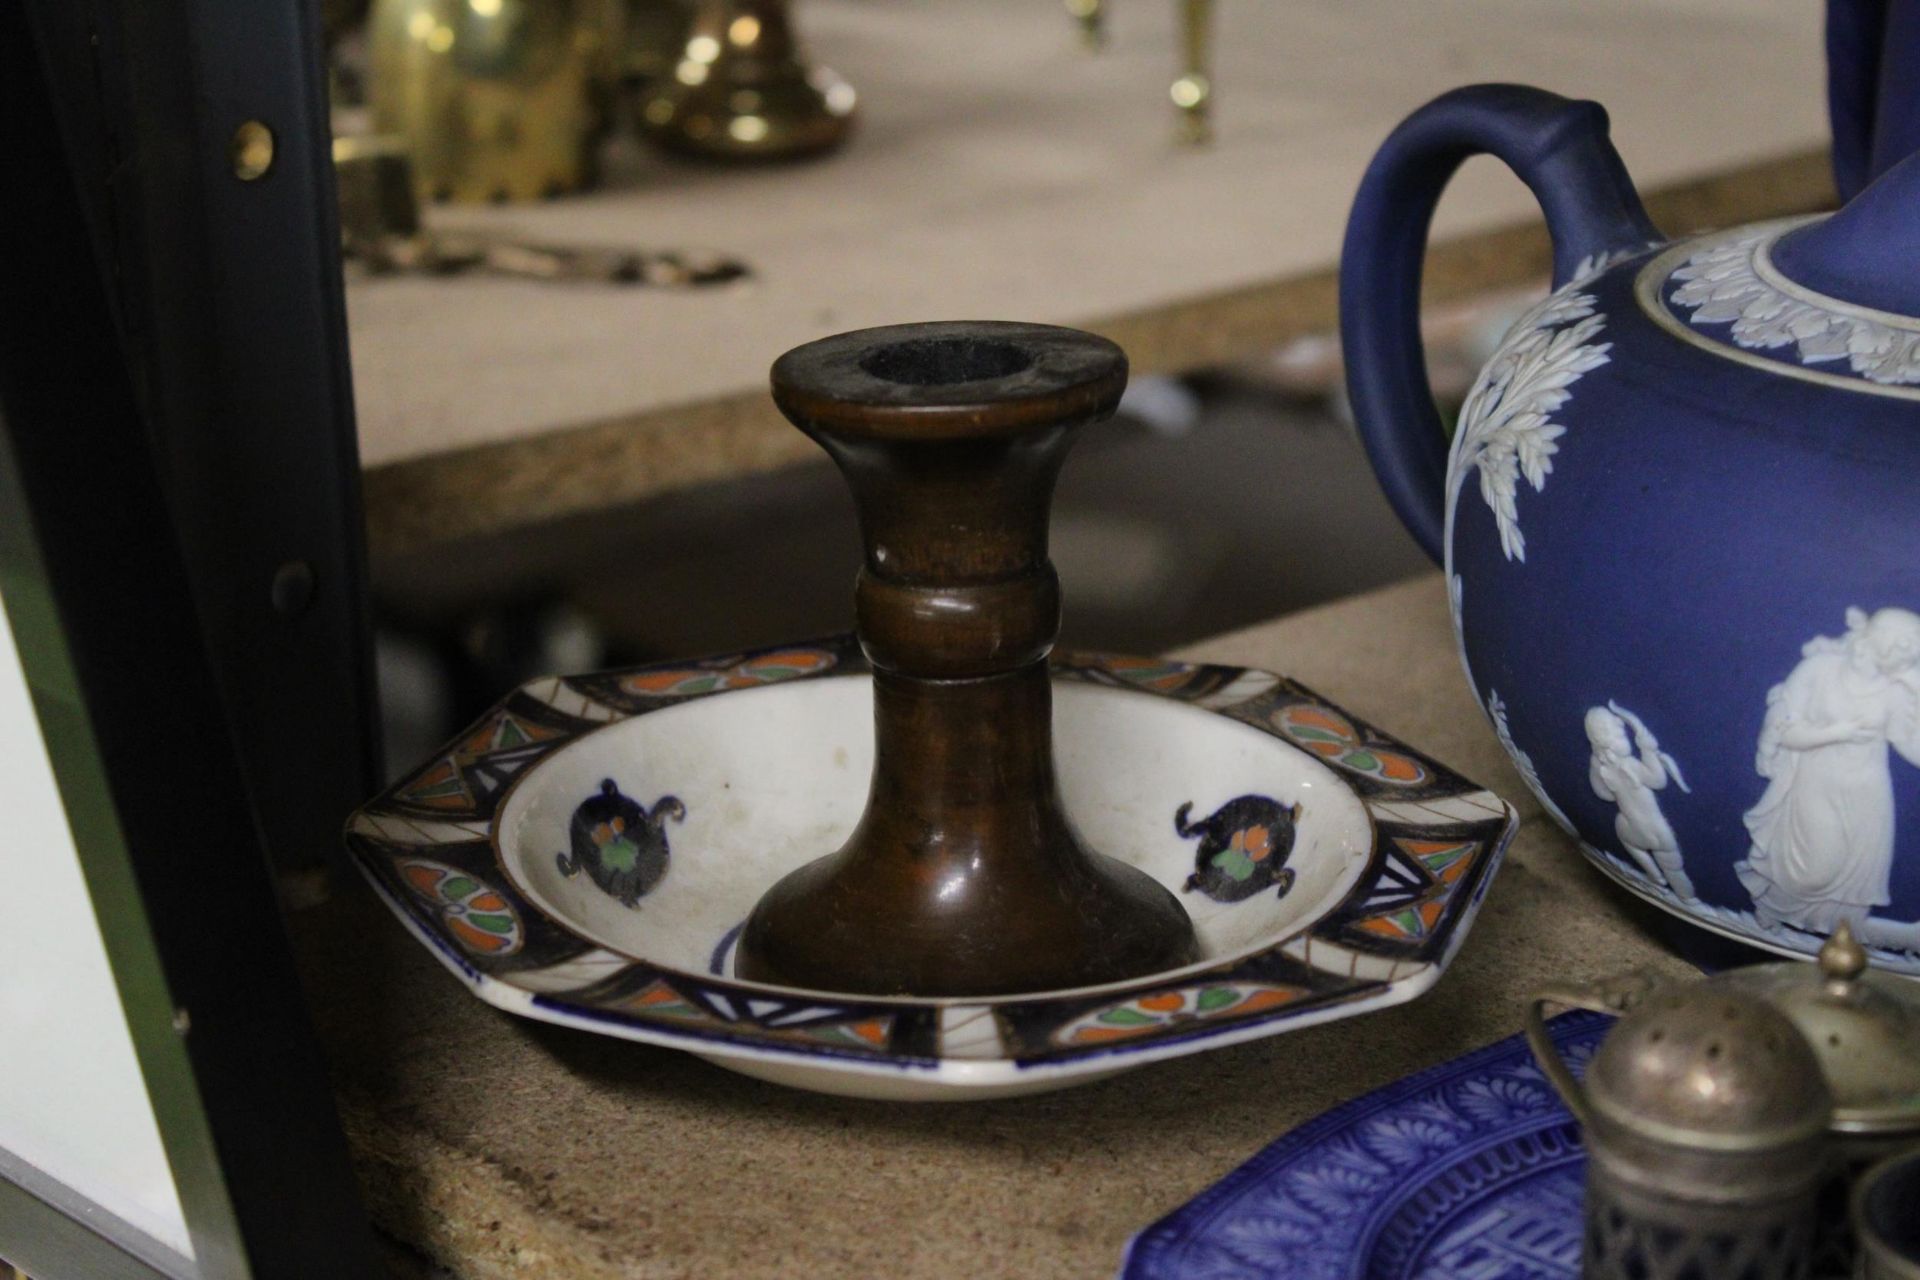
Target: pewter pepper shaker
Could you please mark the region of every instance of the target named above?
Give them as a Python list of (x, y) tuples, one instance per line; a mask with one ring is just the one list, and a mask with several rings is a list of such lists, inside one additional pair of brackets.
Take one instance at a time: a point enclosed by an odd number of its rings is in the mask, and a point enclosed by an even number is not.
[(1829, 1090), (1813, 1051), (1791, 1021), (1764, 999), (1716, 984), (1693, 984), (1661, 989), (1639, 1001), (1607, 1035), (1580, 1085), (1552, 1047), (1541, 1013), (1545, 1003), (1602, 1006), (1589, 992), (1553, 992), (1536, 999), (1528, 1015), (1528, 1037), (1543, 1068), (1582, 1124), (1589, 1154), (1583, 1275), (1591, 1280), (1690, 1275), (1802, 1280), (1810, 1274), (1817, 1194), (1826, 1166), (1826, 1139), (1832, 1108)]

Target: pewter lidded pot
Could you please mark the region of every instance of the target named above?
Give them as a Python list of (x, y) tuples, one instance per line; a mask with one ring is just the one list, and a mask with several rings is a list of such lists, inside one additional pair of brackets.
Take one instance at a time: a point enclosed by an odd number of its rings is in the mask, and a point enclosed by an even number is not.
[[(1623, 886), (1700, 925), (1780, 952), (1809, 954), (1845, 919), (1885, 970), (1920, 974), (1920, 565), (1920, 161), (1904, 160), (1831, 216), (1779, 220), (1667, 241), (1649, 221), (1609, 140), (1604, 110), (1523, 86), (1479, 86), (1444, 95), (1403, 122), (1374, 158), (1354, 204), (1341, 271), (1342, 328), (1351, 397), (1375, 470), (1401, 518), (1446, 571), (1457, 640), (1473, 692), (1522, 777), (1546, 809)], [(1553, 292), (1516, 322), (1476, 381), (1449, 439), (1430, 396), (1419, 340), (1418, 299), (1426, 228), (1445, 185), (1462, 160), (1480, 152), (1503, 159), (1537, 195), (1553, 238)]]
[(1712, 984), (1761, 996), (1789, 1018), (1812, 1047), (1833, 1094), (1832, 1130), (1842, 1162), (1859, 1169), (1904, 1147), (1920, 1144), (1920, 983), (1868, 971), (1867, 956), (1844, 924), (1820, 950), (1818, 966), (1782, 962), (1731, 970), (1709, 980)]

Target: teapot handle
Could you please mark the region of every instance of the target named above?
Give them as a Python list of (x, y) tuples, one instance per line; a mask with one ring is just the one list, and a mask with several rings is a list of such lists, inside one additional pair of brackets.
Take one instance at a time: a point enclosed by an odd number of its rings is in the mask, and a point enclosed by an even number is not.
[(1340, 315), (1349, 392), (1359, 429), (1385, 494), (1415, 538), (1436, 562), (1442, 562), (1448, 442), (1430, 391), (1419, 328), (1420, 286), (1428, 227), (1444, 188), (1463, 160), (1488, 153), (1506, 163), (1531, 189), (1543, 210), (1552, 239), (1556, 289), (1605, 254), (1649, 246), (1662, 238), (1648, 217), (1608, 136), (1608, 116), (1596, 102), (1572, 100), (1527, 86), (1487, 84), (1452, 90), (1413, 113), (1386, 139), (1363, 178), (1350, 215), (1341, 262)]

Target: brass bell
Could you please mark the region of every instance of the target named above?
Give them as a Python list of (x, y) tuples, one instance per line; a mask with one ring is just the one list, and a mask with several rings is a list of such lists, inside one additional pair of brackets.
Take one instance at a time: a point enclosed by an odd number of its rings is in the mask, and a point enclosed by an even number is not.
[(1760, 996), (1726, 986), (1700, 983), (1663, 987), (1639, 999), (1604, 1039), (1581, 1085), (1558, 1056), (1546, 1031), (1541, 1006), (1550, 1002), (1589, 1004), (1586, 992), (1544, 995), (1530, 1010), (1527, 1035), (1543, 1068), (1583, 1126), (1589, 1153), (1583, 1273), (1590, 1280), (1655, 1276), (1739, 1276), (1765, 1280), (1805, 1277), (1813, 1253), (1816, 1200), (1823, 1178), (1832, 1099), (1815, 1054), (1789, 1018)]
[(641, 126), (651, 140), (668, 149), (708, 159), (750, 161), (795, 158), (827, 150), (842, 142), (852, 127), (856, 98), (854, 88), (828, 68), (806, 64), (792, 28), (787, 0), (699, 0), (679, 59), (670, 71), (654, 78), (645, 89), (639, 114)]

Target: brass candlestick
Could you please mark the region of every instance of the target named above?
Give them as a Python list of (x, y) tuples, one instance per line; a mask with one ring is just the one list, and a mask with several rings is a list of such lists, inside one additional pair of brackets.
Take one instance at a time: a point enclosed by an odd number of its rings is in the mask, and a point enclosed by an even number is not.
[(1087, 333), (1041, 325), (958, 323), (899, 326), (844, 334), (789, 351), (772, 369), (775, 402), (840, 466), (858, 507), (866, 552), (855, 595), (858, 635), (874, 669), (876, 757), (866, 811), (845, 846), (779, 880), (751, 912), (740, 943), (738, 972), (750, 979), (819, 990), (929, 996), (972, 996), (1079, 987), (1177, 968), (1198, 958), (1193, 927), (1175, 896), (1143, 872), (1085, 848), (1066, 816), (1055, 777), (1048, 656), (1060, 624), (1060, 586), (1046, 553), (1048, 508), (1059, 469), (1077, 429), (1112, 415), (1126, 381), (1126, 358), (1116, 345)]
[(704, 158), (743, 161), (796, 158), (830, 149), (843, 141), (852, 127), (856, 102), (853, 88), (831, 70), (805, 63), (792, 28), (786, 0), (700, 0), (677, 64), (647, 87), (640, 112), (642, 127), (649, 138), (668, 149)]
[(746, 265), (737, 259), (708, 251), (615, 249), (530, 243), (493, 234), (436, 230), (422, 224), (410, 159), (401, 140), (386, 135), (335, 137), (333, 147), (343, 246), (346, 255), (377, 274), (407, 272), (442, 276), (467, 272), (509, 275), (527, 279), (678, 287), (725, 283), (748, 274)]
[(1214, 7), (1213, 0), (1181, 0), (1183, 72), (1170, 88), (1170, 95), (1179, 111), (1180, 139), (1191, 145), (1203, 145), (1213, 140), (1211, 111), (1213, 92), (1210, 69)]

